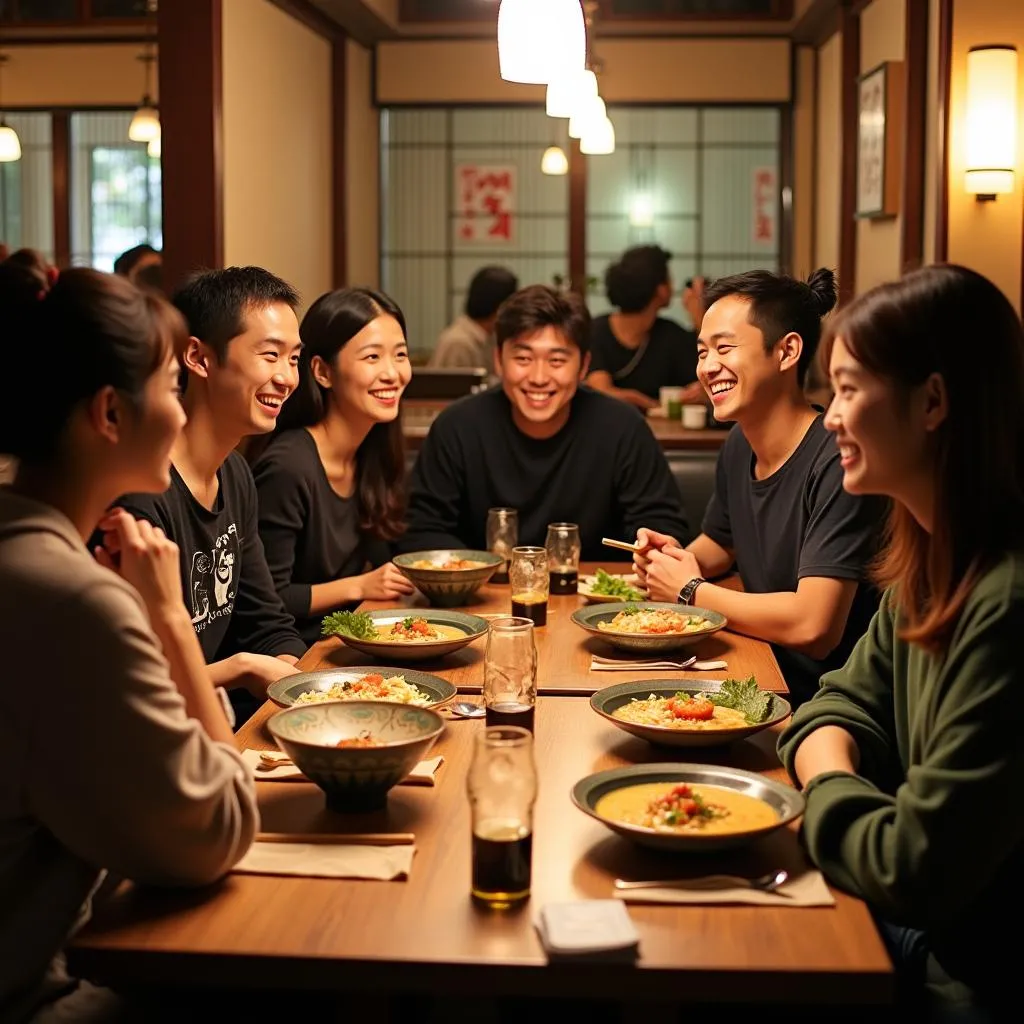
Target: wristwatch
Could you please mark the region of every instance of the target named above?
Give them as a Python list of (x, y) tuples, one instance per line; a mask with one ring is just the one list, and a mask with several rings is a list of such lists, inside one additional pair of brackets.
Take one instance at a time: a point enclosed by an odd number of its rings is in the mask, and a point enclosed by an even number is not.
[(679, 592), (677, 599), (677, 603), (685, 605), (692, 605), (698, 586), (708, 581), (701, 577), (695, 577), (686, 583)]

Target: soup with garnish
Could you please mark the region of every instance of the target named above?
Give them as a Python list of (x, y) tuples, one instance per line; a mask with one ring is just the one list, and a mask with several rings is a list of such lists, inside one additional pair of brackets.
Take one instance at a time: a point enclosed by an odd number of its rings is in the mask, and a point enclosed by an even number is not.
[(681, 694), (665, 698), (651, 694), (647, 699), (635, 698), (611, 712), (611, 717), (631, 723), (687, 731), (714, 731), (740, 728), (751, 724), (743, 712), (730, 708), (715, 705), (704, 697)]
[(396, 623), (375, 626), (380, 641), (408, 643), (423, 643), (462, 639), (466, 636), (465, 632), (453, 626), (431, 623), (421, 617), (409, 617)]
[(599, 630), (620, 633), (631, 633), (649, 635), (662, 635), (695, 633), (708, 627), (708, 621), (701, 616), (689, 615), (663, 609), (646, 609), (628, 608), (619, 612), (609, 621), (598, 622)]
[(423, 559), (415, 561), (411, 563), (411, 568), (420, 569), (449, 570), (463, 570), (474, 569), (484, 567), (486, 563), (475, 560), (450, 558), (442, 562), (434, 562)]
[(770, 827), (778, 822), (779, 818), (775, 810), (761, 799), (715, 785), (659, 782), (627, 786), (607, 794), (596, 801), (595, 810), (598, 815), (609, 820), (671, 833), (715, 835), (753, 831)]

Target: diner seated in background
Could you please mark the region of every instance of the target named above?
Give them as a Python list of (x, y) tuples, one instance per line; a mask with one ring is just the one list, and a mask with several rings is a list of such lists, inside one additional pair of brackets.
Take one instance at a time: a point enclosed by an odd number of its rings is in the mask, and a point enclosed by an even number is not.
[(464, 305), (464, 312), (442, 331), (428, 364), (432, 368), (459, 367), (483, 367), (489, 369), (494, 365), (494, 327), (498, 309), (502, 302), (518, 290), (518, 280), (512, 272), (500, 266), (485, 266), (476, 272), (470, 282)]
[(3, 265), (21, 267), (32, 272), (41, 281), (43, 290), (49, 290), (56, 281), (58, 274), (57, 268), (49, 262), (43, 254), (38, 250), (30, 248), (22, 248), (8, 254), (3, 261)]
[[(247, 690), (254, 699), (246, 700), (243, 692), (231, 694), (241, 720), (259, 706), (270, 682), (296, 671), (294, 665), (306, 648), (275, 589), (258, 532), (258, 501), (252, 474), (244, 458), (235, 450), (244, 437), (273, 431), (282, 406), (296, 386), (300, 342), (296, 315), (297, 295), (289, 285), (260, 267), (233, 267), (196, 273), (174, 296), (174, 303), (187, 320), (189, 336), (179, 355), (186, 387), (182, 399), (188, 420), (173, 449), (170, 487), (161, 494), (125, 494), (114, 504), (162, 529), (180, 548), (180, 579), (182, 596), (212, 675), (217, 685)], [(104, 544), (117, 540), (109, 525), (105, 522)]]
[(612, 558), (601, 537), (633, 538), (640, 524), (658, 522), (666, 532), (686, 537), (688, 528), (677, 486), (659, 445), (637, 410), (581, 384), (589, 363), (590, 317), (580, 296), (537, 285), (522, 289), (502, 305), (496, 323), (496, 363), (502, 386), (460, 400), (443, 410), (432, 424), (413, 471), (410, 486), (408, 531), (397, 542), (402, 551), (451, 547), (484, 549), (487, 510), (500, 505), (518, 509), (520, 544), (544, 545), (548, 523), (565, 520), (579, 524), (584, 560)]
[(137, 285), (162, 290), (162, 253), (147, 243), (140, 243), (121, 254), (115, 261), (113, 267), (115, 273), (126, 277)]
[(5, 666), (0, 683), (0, 746), (5, 756), (0, 779), (0, 1020), (14, 1024), (29, 1021), (155, 1020), (156, 1016), (121, 1017), (122, 1003), (114, 994), (67, 977), (59, 951), (86, 919), (104, 874), (160, 886), (206, 886), (223, 876), (246, 853), (259, 826), (252, 773), (234, 747), (232, 733), (180, 595), (177, 548), (160, 531), (122, 511), (107, 517), (107, 530), (118, 539), (112, 553), (90, 554), (85, 541), (122, 491), (159, 492), (169, 485), (172, 449), (186, 419), (178, 399), (175, 348), (188, 338), (183, 318), (163, 300), (144, 294), (124, 279), (78, 267), (64, 272), (43, 299), (31, 274), (20, 297), (9, 279), (0, 294), (9, 368), (20, 382), (34, 378), (41, 358), (46, 360), (46, 396), (12, 393), (0, 413), (0, 449), (17, 455), (19, 466), (13, 485), (0, 488), (0, 634)]
[[(822, 672), (841, 666), (877, 608), (878, 595), (868, 581), (868, 566), (875, 553), (883, 510), (879, 501), (844, 492), (839, 451), (825, 426), (821, 412), (808, 404), (803, 393), (803, 379), (818, 347), (822, 319), (836, 303), (836, 285), (831, 270), (817, 270), (806, 283), (762, 269), (718, 280), (709, 288), (699, 343), (698, 373), (718, 419), (737, 423), (719, 452), (714, 490), (698, 537), (685, 547), (655, 530), (642, 529), (639, 538), (646, 548), (634, 559), (654, 601), (678, 601), (715, 610), (727, 616), (731, 628), (771, 643), (795, 705), (816, 693)], [(709, 582), (735, 566), (745, 589), (740, 593)]]
[[(886, 588), (878, 614), (844, 666), (826, 675), (816, 696), (796, 713), (780, 739), (778, 752), (807, 799), (802, 828), (806, 850), (830, 883), (865, 900), (877, 918), (896, 968), (901, 1019), (968, 1022), (1017, 1019), (1019, 1008), (1019, 944), (1011, 939), (1024, 913), (1024, 820), (1016, 800), (1024, 790), (1024, 668), (1020, 655), (1024, 610), (1024, 337), (1020, 317), (994, 283), (967, 268), (937, 264), (869, 291), (842, 310), (830, 326), (824, 349), (835, 396), (824, 420), (842, 454), (843, 487), (852, 495), (884, 495), (893, 502), (876, 578)], [(985, 387), (965, 367), (965, 338), (984, 339)]]
[(298, 330), (302, 341), (298, 387), (278, 417), (277, 432), (261, 447), (259, 438), (249, 452), (259, 500), (259, 528), (273, 582), (306, 644), (319, 640), (322, 616), (337, 609), (353, 608), (362, 600), (397, 600), (413, 591), (410, 581), (392, 564), (389, 546), (405, 528), (405, 460), (399, 409), (402, 394), (412, 375), (403, 313), (386, 295), (365, 289), (340, 289), (321, 296), (308, 310)]
[(706, 295), (707, 289), (711, 283), (703, 276), (699, 275), (686, 280), (681, 296), (681, 303), (694, 333), (699, 335), (704, 314), (707, 308)]
[(684, 387), (682, 401), (704, 404), (705, 397), (696, 374), (697, 355), (696, 336), (673, 321), (657, 314), (672, 302), (673, 288), (668, 268), (672, 254), (656, 245), (644, 245), (627, 250), (618, 262), (609, 266), (605, 274), (605, 287), (608, 300), (619, 311), (594, 318), (591, 328), (589, 372), (586, 379), (589, 386), (644, 410), (659, 406), (659, 392), (662, 387)]

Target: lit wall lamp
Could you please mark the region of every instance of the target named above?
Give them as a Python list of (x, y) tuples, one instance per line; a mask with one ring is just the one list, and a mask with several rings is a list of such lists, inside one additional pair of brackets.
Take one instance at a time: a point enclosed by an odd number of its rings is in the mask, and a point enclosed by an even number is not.
[(966, 161), (965, 188), (980, 201), (994, 200), (998, 194), (1013, 192), (1016, 153), (1018, 76), (1016, 47), (1007, 45), (987, 45), (970, 48), (967, 58), (966, 122)]

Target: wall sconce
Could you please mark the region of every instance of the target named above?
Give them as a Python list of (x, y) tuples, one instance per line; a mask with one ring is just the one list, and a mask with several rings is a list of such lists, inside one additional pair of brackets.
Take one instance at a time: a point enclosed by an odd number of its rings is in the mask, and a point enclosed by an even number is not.
[(1013, 45), (987, 45), (970, 48), (967, 58), (966, 118), (966, 161), (965, 188), (980, 201), (994, 200), (998, 194), (1013, 192), (1016, 151), (1017, 113), (1017, 51)]

